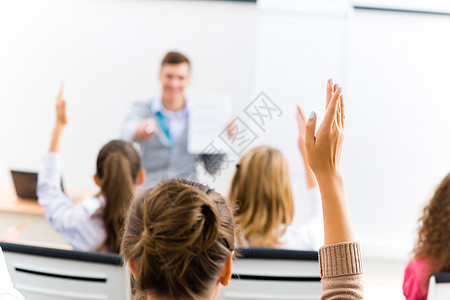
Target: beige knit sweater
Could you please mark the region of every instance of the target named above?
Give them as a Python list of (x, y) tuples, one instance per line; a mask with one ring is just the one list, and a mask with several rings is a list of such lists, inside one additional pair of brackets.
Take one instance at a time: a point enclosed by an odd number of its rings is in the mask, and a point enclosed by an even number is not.
[(341, 243), (323, 246), (319, 250), (319, 255), (320, 273), (322, 280), (323, 293), (321, 299), (363, 299), (363, 281), (362, 277), (363, 269), (359, 243), (355, 242), (344, 242), (346, 243)]

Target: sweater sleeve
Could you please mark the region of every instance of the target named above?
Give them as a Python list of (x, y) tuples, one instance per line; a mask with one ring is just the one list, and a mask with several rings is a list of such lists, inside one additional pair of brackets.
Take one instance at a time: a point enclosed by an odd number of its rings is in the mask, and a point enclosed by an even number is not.
[(364, 299), (363, 292), (363, 280), (362, 276), (363, 272), (362, 261), (359, 243), (355, 242), (346, 242), (342, 243), (327, 245), (319, 249), (319, 255), (320, 273), (322, 280), (323, 293), (321, 299)]

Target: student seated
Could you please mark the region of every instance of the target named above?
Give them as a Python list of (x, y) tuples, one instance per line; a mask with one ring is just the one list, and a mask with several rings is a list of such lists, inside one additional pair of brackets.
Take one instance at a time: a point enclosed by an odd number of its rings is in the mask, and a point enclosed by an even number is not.
[(144, 182), (145, 173), (141, 166), (140, 156), (131, 144), (123, 141), (117, 140), (112, 141), (103, 146), (98, 155), (94, 180), (100, 188), (100, 192), (95, 196), (86, 198), (83, 202), (75, 206), (69, 198), (63, 192), (61, 188), (61, 157), (59, 151), (60, 138), (67, 121), (62, 87), (57, 99), (56, 110), (56, 122), (53, 132), (49, 152), (44, 159), (43, 167), (39, 173), (37, 191), (39, 204), (44, 207), (46, 216), (54, 230), (62, 234), (70, 245), (76, 250), (87, 251), (119, 252), (122, 232), (123, 220), (136, 187)]
[[(317, 250), (323, 243), (323, 230), (320, 194), (315, 177), (307, 163), (304, 163), (308, 189), (307, 194), (306, 219), (303, 225), (299, 226), (291, 225), (294, 217), (294, 203), (292, 194), (290, 172), (287, 160), (280, 150), (267, 146), (261, 146), (253, 149), (243, 155), (238, 164), (232, 180), (228, 196), (230, 201), (236, 208), (235, 219), (237, 230), (237, 245), (242, 248), (253, 247), (264, 247), (306, 250)], [(301, 144), (304, 150), (304, 140)], [(305, 152), (301, 151), (303, 159)]]
[[(139, 299), (215, 299), (222, 285), (227, 285), (231, 276), (231, 267), (235, 249), (234, 224), (231, 210), (226, 201), (221, 195), (203, 185), (179, 179), (163, 182), (155, 187), (145, 189), (134, 198), (127, 215), (121, 250), (135, 279), (135, 290)], [(323, 123), (315, 136), (316, 115), (312, 113), (306, 125), (305, 136), (305, 145), (307, 161), (316, 175), (322, 196), (325, 239), (325, 245), (319, 251), (323, 291), (322, 299), (363, 299), (362, 264), (358, 242), (355, 241), (347, 207), (344, 183), (339, 164), (343, 140), (344, 118), (344, 108), (339, 89), (327, 92), (327, 110)]]
[[(229, 200), (236, 208), (235, 219), (237, 230), (237, 243), (239, 247), (264, 247), (303, 250), (317, 250), (323, 243), (323, 230), (320, 194), (316, 178), (306, 160), (305, 137), (306, 119), (299, 105), (297, 111), (297, 118), (299, 130), (298, 146), (304, 165), (307, 189), (306, 218), (302, 225), (292, 225), (294, 214), (294, 205), (288, 161), (278, 149), (266, 146), (257, 147), (244, 154), (237, 165), (230, 187), (228, 195)], [(327, 83), (327, 91), (329, 95), (338, 87), (330, 79)]]
[(403, 286), (403, 294), (408, 300), (412, 299), (417, 300), (427, 299), (428, 287), (429, 281), (431, 274), (439, 272), (450, 272), (450, 172), (442, 181), (436, 190), (432, 199), (424, 209), (423, 216), (419, 219), (420, 225), (417, 242), (413, 251), (414, 257), (408, 264), (405, 270)]

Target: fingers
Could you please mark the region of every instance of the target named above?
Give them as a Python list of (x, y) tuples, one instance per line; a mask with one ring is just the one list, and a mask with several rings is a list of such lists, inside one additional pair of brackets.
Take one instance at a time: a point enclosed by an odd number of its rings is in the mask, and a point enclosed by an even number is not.
[(306, 123), (306, 119), (304, 114), (299, 105), (297, 105), (297, 112), (296, 117), (297, 115), (297, 121), (299, 126), (304, 126)]
[(314, 111), (310, 113), (310, 115), (308, 120), (306, 124), (305, 137), (305, 145), (306, 149), (311, 149), (315, 144), (315, 139), (316, 119), (316, 115)]
[(336, 118), (338, 107), (339, 93), (341, 89), (340, 87), (333, 92), (332, 97), (328, 106), (323, 120), (322, 125), (325, 128), (331, 128), (331, 126), (335, 120)]
[(65, 100), (61, 100), (60, 106), (62, 111), (65, 113), (66, 105), (66, 104)]
[(156, 122), (154, 119), (148, 118), (150, 119), (145, 119), (139, 123), (139, 124), (136, 130), (135, 137), (136, 140), (144, 140), (153, 137), (156, 133), (158, 131)]
[(62, 81), (59, 93), (57, 97), (58, 102), (59, 101), (62, 101), (63, 99), (64, 91), (65, 87), (65, 83), (66, 82)]
[(328, 107), (328, 105), (331, 99), (333, 91), (334, 91), (333, 80), (331, 78), (327, 81), (326, 92), (326, 107)]
[(338, 124), (343, 130), (344, 126), (345, 116), (344, 105), (343, 96), (341, 93), (339, 101), (339, 107), (338, 115), (339, 117)]

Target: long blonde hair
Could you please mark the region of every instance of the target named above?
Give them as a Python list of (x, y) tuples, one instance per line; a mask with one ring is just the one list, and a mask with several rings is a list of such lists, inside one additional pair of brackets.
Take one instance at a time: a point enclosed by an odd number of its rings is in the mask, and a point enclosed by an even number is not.
[(281, 245), (280, 238), (285, 232), (288, 225), (290, 225), (293, 219), (294, 207), (288, 163), (284, 155), (277, 149), (266, 146), (260, 146), (249, 151), (241, 158), (233, 177), (228, 196), (230, 201), (236, 208), (235, 222), (238, 233), (237, 240), (239, 247), (243, 247), (246, 240), (249, 247), (256, 247), (265, 246), (275, 248)]

